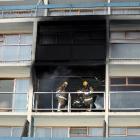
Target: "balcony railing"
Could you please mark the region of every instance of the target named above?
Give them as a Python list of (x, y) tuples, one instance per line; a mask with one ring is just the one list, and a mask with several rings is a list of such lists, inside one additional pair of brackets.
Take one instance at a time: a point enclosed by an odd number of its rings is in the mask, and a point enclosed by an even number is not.
[[(57, 15), (55, 10), (63, 15), (80, 15), (78, 14), (85, 15), (94, 15), (113, 14), (139, 14), (139, 12), (140, 2), (136, 1), (127, 2), (123, 1), (124, 2), (117, 1), (119, 2), (102, 2), (80, 3), (62, 4), (51, 4), (45, 5), (41, 4), (33, 5), (27, 5), (9, 6), (0, 6), (0, 18), (23, 17), (33, 17), (44, 16), (44, 10), (49, 10), (50, 12), (49, 16), (50, 15)], [(108, 8), (111, 8), (111, 13), (108, 13)], [(129, 12), (127, 11), (130, 10)], [(53, 14), (51, 13), (54, 12)], [(118, 8), (120, 9), (117, 9)], [(53, 10), (55, 11), (52, 11)], [(64, 12), (65, 11), (67, 12)], [(130, 12), (131, 11), (133, 12)], [(58, 15), (59, 17), (59, 14)]]
[[(76, 112), (89, 111), (89, 109), (92, 109), (90, 111), (103, 111), (105, 108), (105, 92), (101, 92), (103, 91), (99, 92), (92, 92), (90, 95), (90, 96), (92, 99), (93, 100), (89, 103), (85, 104), (84, 97), (83, 98), (84, 93), (80, 92), (81, 93), (75, 92), (67, 92), (63, 93), (51, 92), (34, 92), (34, 99), (33, 111), (38, 112), (55, 112), (59, 111), (68, 112)], [(62, 94), (65, 95), (65, 99), (59, 100), (59, 98), (58, 96)], [(59, 104), (61, 101), (61, 106), (59, 109)], [(91, 108), (90, 107), (91, 104)]]
[(27, 93), (21, 93), (5, 92), (0, 92), (0, 112), (26, 112), (27, 110), (27, 101), (28, 101), (27, 97)]
[(136, 110), (140, 111), (140, 91), (117, 91), (113, 92), (110, 92), (110, 104), (109, 106), (110, 110), (125, 111), (131, 111), (135, 110), (136, 112)]

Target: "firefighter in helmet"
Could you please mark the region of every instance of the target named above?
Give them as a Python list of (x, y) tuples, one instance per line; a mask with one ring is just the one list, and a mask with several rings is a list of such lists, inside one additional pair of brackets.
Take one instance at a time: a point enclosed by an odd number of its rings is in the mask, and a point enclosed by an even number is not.
[(68, 87), (68, 82), (66, 81), (64, 81), (58, 88), (56, 92), (57, 92), (56, 97), (58, 101), (57, 111), (59, 112), (60, 110), (61, 112), (61, 108), (64, 107), (65, 107), (67, 100), (67, 94), (65, 93), (66, 91), (67, 85)]
[(85, 80), (84, 82), (83, 80), (83, 85), (82, 89), (83, 95), (83, 99), (84, 105), (88, 108), (87, 111), (91, 112), (92, 110), (93, 103), (93, 99), (92, 92), (93, 94), (93, 89), (90, 85), (89, 87), (89, 83)]

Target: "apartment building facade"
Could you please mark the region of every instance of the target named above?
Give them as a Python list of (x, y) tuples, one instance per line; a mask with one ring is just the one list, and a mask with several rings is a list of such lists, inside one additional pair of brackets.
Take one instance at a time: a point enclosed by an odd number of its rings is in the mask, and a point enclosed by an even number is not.
[[(87, 0), (86, 2), (82, 0), (67, 0), (29, 1), (22, 1), (0, 2), (0, 55), (0, 136), (8, 138), (26, 136), (30, 138), (55, 138), (65, 138), (122, 139), (139, 139), (140, 135), (140, 61), (140, 51), (139, 47), (140, 41), (140, 14), (139, 1), (109, 0)], [(86, 108), (80, 104), (74, 106), (77, 99), (78, 92), (82, 87), (82, 82), (86, 80), (93, 88), (92, 97), (93, 99), (91, 112), (87, 112)], [(61, 108), (61, 112), (58, 111), (57, 89), (64, 81), (68, 81), (68, 88), (66, 92), (67, 98), (66, 104)]]

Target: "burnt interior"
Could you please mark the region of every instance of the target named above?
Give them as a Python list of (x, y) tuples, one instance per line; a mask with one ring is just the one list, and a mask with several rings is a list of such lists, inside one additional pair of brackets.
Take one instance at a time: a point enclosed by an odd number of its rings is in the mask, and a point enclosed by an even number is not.
[[(37, 43), (35, 65), (35, 71), (34, 90), (38, 92), (55, 92), (58, 87), (65, 81), (68, 81), (69, 85), (68, 86), (67, 91), (75, 92), (81, 88), (83, 80), (87, 80), (91, 86), (93, 86), (95, 91), (104, 91), (105, 71), (106, 47), (106, 22), (105, 17), (101, 16), (72, 16), (70, 17), (56, 17), (48, 18), (44, 21), (39, 21), (38, 24)], [(36, 98), (38, 101), (37, 108), (51, 108), (52, 106), (51, 102), (52, 98), (52, 95), (39, 94)], [(57, 106), (57, 102), (53, 101), (54, 107), (55, 109)], [(55, 100), (55, 94), (53, 97)]]

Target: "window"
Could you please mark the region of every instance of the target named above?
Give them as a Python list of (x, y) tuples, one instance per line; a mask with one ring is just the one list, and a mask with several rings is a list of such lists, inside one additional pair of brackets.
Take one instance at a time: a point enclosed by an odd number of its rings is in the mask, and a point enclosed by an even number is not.
[(136, 109), (140, 109), (140, 101), (139, 103), (140, 97), (140, 77), (111, 77), (110, 80), (110, 108), (113, 109), (117, 109), (122, 110), (129, 109), (131, 110)]
[(67, 138), (68, 136), (68, 128), (53, 128), (52, 131), (52, 138)]
[(19, 43), (19, 35), (5, 35), (5, 44), (8, 45), (18, 45)]
[(14, 88), (14, 80), (10, 79), (6, 79), (4, 80), (0, 80), (0, 111), (10, 111), (12, 107), (13, 92)]
[(35, 132), (34, 136), (36, 137), (40, 137), (51, 138), (51, 128), (42, 128), (36, 127), (34, 131)]
[(111, 53), (110, 51), (110, 57), (115, 59), (119, 58), (117, 59), (138, 59), (140, 58), (139, 54), (140, 50), (140, 44), (136, 44), (132, 43), (134, 44), (131, 43), (127, 44), (129, 43), (121, 44), (119, 43), (115, 44), (115, 43), (111, 45), (111, 51), (110, 49)]
[(89, 136), (103, 136), (103, 128), (89, 128), (88, 130)]
[(128, 77), (128, 84), (131, 84), (140, 85), (140, 77)]
[(34, 136), (37, 137), (53, 138), (67, 138), (68, 136), (68, 128), (58, 127), (51, 127), (53, 128), (47, 127), (41, 127), (43, 128), (39, 127), (36, 127), (34, 130)]
[(127, 135), (131, 136), (135, 136), (140, 135), (140, 128), (128, 128), (127, 131)]
[(109, 136), (125, 136), (126, 134), (126, 128), (109, 128)]
[(113, 85), (122, 85), (126, 84), (126, 78), (124, 77), (115, 77), (117, 78), (113, 77), (110, 79), (110, 84)]
[(23, 128), (21, 127), (13, 127), (12, 130), (12, 136), (15, 137), (21, 137), (22, 132)]
[(22, 44), (26, 45), (24, 44), (32, 45), (32, 35), (30, 34), (21, 34), (20, 37), (20, 45)]
[(51, 138), (67, 138), (69, 134), (71, 138), (72, 137), (79, 137), (94, 136), (92, 137), (97, 136), (103, 136), (103, 128), (96, 128), (88, 127), (90, 128), (86, 127), (70, 127), (72, 128), (64, 127), (35, 127), (34, 130), (34, 137), (38, 137)]
[(15, 35), (11, 34), (12, 35), (8, 34), (10, 35), (0, 35), (0, 61), (5, 62), (9, 62), (26, 61), (30, 61), (31, 59), (32, 42), (32, 34), (13, 34)]
[(90, 136), (94, 137), (99, 136), (103, 136), (103, 128), (92, 128), (88, 127), (90, 128), (70, 128), (70, 136), (73, 137), (81, 137)]
[(128, 136), (126, 137), (131, 136), (139, 136), (140, 134), (140, 128), (137, 128), (133, 127), (135, 128), (131, 127), (127, 127), (129, 128), (109, 128), (109, 136)]
[(79, 136), (83, 137), (81, 136), (87, 136), (87, 132), (88, 134), (87, 129), (88, 128), (70, 128), (70, 136), (72, 137), (76, 136), (74, 137), (81, 137)]
[(16, 84), (14, 96), (13, 105), (13, 111), (20, 112), (27, 111), (27, 95), (29, 88), (29, 80), (25, 79), (16, 79)]
[(113, 91), (140, 91), (140, 77), (111, 77), (110, 80), (110, 90)]
[(125, 40), (133, 40), (140, 39), (140, 31), (124, 31), (118, 32), (114, 31), (112, 32), (111, 33), (111, 39)]
[(1, 137), (6, 136), (11, 136), (11, 128), (7, 127), (0, 127), (0, 135)]
[(22, 132), (22, 127), (0, 127), (0, 137), (4, 137), (11, 136), (16, 137), (20, 137)]
[(125, 39), (125, 32), (111, 32), (111, 39)]
[(27, 110), (27, 95), (29, 88), (29, 80), (27, 79), (0, 79), (0, 111), (22, 111), (22, 112)]

